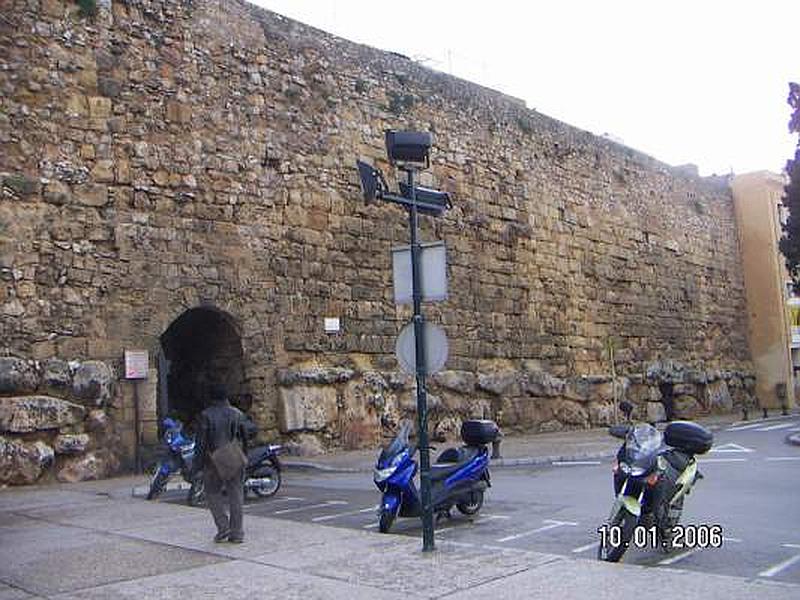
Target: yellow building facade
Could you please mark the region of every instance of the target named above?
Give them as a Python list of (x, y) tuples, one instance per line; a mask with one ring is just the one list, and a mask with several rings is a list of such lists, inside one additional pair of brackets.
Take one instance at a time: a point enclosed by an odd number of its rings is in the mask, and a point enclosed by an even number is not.
[(772, 409), (795, 406), (794, 371), (791, 353), (800, 353), (800, 328), (793, 340), (792, 305), (798, 301), (792, 298), (790, 281), (778, 243), (782, 233), (781, 228), (783, 208), (781, 202), (785, 183), (782, 175), (769, 172), (758, 172), (735, 176), (731, 182), (741, 246), (743, 272), (746, 291), (749, 343), (757, 379), (756, 393), (760, 407)]

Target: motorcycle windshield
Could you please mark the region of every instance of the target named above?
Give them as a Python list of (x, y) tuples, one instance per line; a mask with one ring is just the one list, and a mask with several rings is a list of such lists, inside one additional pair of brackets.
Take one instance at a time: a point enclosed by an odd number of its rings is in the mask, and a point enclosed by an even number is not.
[(387, 447), (382, 450), (378, 460), (379, 464), (388, 464), (392, 458), (408, 447), (409, 441), (409, 436), (411, 428), (411, 423), (405, 422), (400, 427), (394, 439)]
[(662, 444), (662, 434), (652, 426), (648, 424), (639, 424), (632, 429), (627, 438), (626, 442), (625, 457), (626, 461), (630, 466), (647, 470), (655, 460), (659, 449)]

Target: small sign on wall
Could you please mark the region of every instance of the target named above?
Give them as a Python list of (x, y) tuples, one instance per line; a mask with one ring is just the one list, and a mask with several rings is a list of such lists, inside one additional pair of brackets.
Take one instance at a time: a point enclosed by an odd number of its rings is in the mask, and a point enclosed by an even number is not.
[(326, 333), (338, 333), (341, 328), (340, 319), (336, 317), (325, 317), (324, 320), (324, 329)]
[(125, 379), (147, 379), (149, 368), (149, 358), (147, 350), (125, 350)]

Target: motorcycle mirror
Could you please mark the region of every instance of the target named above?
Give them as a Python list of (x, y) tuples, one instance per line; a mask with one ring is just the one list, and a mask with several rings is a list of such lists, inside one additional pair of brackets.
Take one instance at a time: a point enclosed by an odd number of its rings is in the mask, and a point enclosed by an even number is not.
[(609, 433), (613, 436), (622, 439), (626, 438), (630, 430), (630, 426), (626, 425), (613, 425), (609, 427)]

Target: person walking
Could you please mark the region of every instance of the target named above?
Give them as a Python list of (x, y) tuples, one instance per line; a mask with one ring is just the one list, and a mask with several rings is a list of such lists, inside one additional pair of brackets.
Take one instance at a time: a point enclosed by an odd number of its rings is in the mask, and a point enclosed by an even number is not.
[(218, 543), (226, 541), (233, 543), (240, 543), (244, 542), (243, 519), (243, 505), (244, 495), (243, 484), (247, 450), (246, 421), (243, 413), (229, 403), (225, 386), (221, 384), (211, 384), (209, 388), (209, 406), (200, 414), (197, 427), (194, 470), (198, 471), (202, 470), (206, 498), (217, 530), (214, 541)]

